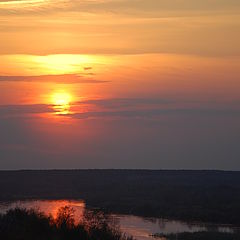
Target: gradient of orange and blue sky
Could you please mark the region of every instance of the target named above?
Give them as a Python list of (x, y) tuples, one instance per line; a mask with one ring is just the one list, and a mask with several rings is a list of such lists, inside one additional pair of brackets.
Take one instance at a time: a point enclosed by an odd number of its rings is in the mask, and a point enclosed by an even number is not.
[(96, 168), (207, 169), (223, 169), (240, 170), (240, 43), (240, 0), (234, 0), (70, 0), (0, 0), (0, 169)]

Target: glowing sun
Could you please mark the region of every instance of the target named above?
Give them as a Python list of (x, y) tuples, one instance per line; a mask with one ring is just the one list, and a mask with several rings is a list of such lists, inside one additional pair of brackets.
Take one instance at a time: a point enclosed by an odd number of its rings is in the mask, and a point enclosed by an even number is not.
[(52, 97), (52, 101), (54, 105), (60, 106), (65, 105), (69, 105), (71, 101), (72, 98), (70, 94), (64, 92), (60, 92), (58, 93), (54, 93)]
[(57, 92), (52, 95), (52, 104), (55, 106), (53, 107), (56, 111), (56, 114), (68, 114), (69, 112), (70, 106), (71, 100), (72, 102), (72, 97), (69, 93), (63, 92)]

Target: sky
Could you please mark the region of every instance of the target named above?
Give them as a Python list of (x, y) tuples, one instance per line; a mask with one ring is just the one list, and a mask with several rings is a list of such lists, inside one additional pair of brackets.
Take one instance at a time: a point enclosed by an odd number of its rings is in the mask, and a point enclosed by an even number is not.
[(240, 0), (203, 0), (199, 1), (185, 0), (13, 0), (0, 0), (0, 169), (58, 169), (115, 168), (148, 169), (207, 169), (240, 170), (240, 43)]

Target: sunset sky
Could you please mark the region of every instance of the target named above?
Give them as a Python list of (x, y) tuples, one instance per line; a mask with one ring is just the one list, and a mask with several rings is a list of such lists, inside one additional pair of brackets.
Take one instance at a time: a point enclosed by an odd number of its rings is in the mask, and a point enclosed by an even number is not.
[(0, 0), (0, 169), (115, 168), (180, 169), (221, 169), (240, 170), (240, 0), (85, 0)]

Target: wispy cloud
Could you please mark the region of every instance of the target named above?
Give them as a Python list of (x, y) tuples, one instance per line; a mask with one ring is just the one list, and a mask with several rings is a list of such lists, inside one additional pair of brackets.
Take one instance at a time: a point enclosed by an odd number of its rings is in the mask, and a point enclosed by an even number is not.
[(198, 2), (194, 2), (191, 0), (183, 0), (175, 1), (174, 4), (170, 1), (166, 0), (134, 0), (130, 1), (126, 0), (83, 0), (79, 1), (61, 0), (58, 1), (54, 0), (0, 0), (0, 9), (10, 10), (29, 11), (35, 10), (48, 11), (53, 8), (56, 11), (64, 10), (73, 11), (79, 11), (92, 12), (101, 11), (133, 13), (140, 12), (144, 12), (148, 13), (150, 12), (173, 11), (200, 11), (213, 10), (218, 11), (224, 10), (233, 9), (240, 6), (239, 1), (237, 0), (217, 0), (219, 1), (211, 0), (203, 0)]
[(155, 98), (107, 98), (103, 99), (93, 99), (85, 100), (75, 103), (80, 105), (85, 104), (90, 104), (106, 108), (116, 108), (114, 109), (121, 107), (129, 107), (136, 106), (136, 107), (140, 105), (142, 106), (147, 105), (163, 105), (176, 103), (176, 100), (169, 99)]
[(24, 105), (0, 105), (0, 117), (2, 117), (12, 115), (32, 114), (35, 114), (52, 112), (54, 111), (51, 107), (51, 105), (43, 104), (33, 104), (27, 105), (22, 104)]
[(0, 76), (0, 82), (6, 81), (23, 82), (47, 82), (62, 83), (66, 84), (89, 83), (104, 83), (109, 81), (104, 81), (91, 79), (87, 79), (80, 75), (72, 74), (63, 74), (61, 75), (49, 75), (29, 76)]
[(68, 114), (69, 117), (76, 119), (99, 118), (133, 118), (143, 118), (147, 119), (162, 116), (179, 116), (183, 115), (198, 116), (207, 116), (218, 117), (222, 116), (226, 117), (229, 116), (231, 117), (236, 116), (240, 116), (240, 111), (238, 110), (226, 109), (207, 109), (187, 108), (165, 109), (160, 108), (157, 108), (153, 109), (144, 109), (132, 110), (100, 111), (93, 112), (95, 111), (80, 113)]

